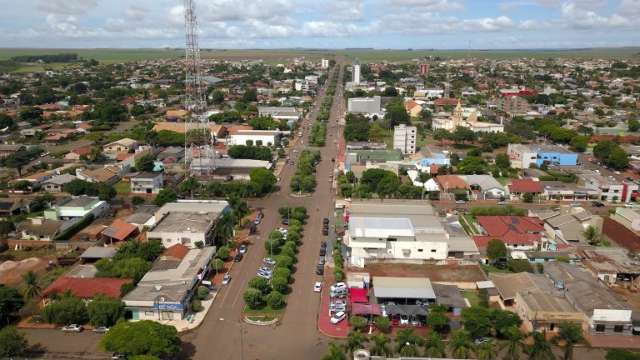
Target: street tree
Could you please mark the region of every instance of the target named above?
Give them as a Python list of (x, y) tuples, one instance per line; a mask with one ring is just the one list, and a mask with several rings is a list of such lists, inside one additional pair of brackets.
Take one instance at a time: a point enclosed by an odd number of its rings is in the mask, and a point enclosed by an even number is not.
[(0, 327), (7, 325), (12, 322), (20, 309), (24, 304), (23, 298), (19, 292), (15, 289), (4, 285), (0, 285)]
[(0, 329), (0, 358), (5, 359), (9, 359), (17, 357), (21, 357), (24, 353), (28, 345), (28, 343), (24, 335), (18, 331), (14, 326), (8, 326)]
[(464, 359), (468, 358), (471, 353), (473, 346), (470, 333), (467, 330), (461, 329), (453, 332), (450, 339), (448, 346), (451, 353), (455, 358)]
[(253, 288), (248, 288), (245, 292), (243, 296), (245, 302), (249, 308), (254, 309), (258, 309), (265, 305), (265, 300), (263, 295), (261, 291)]
[(110, 327), (116, 324), (116, 322), (124, 316), (124, 305), (119, 299), (114, 299), (99, 295), (87, 304), (87, 309), (90, 323), (95, 326), (105, 326)]
[(37, 276), (34, 271), (29, 271), (22, 275), (23, 283), (23, 293), (26, 299), (31, 299), (39, 295), (42, 289), (38, 282)]
[(161, 358), (172, 358), (181, 351), (181, 342), (176, 329), (174, 326), (161, 324), (154, 321), (143, 320), (135, 322), (127, 322), (123, 321), (119, 322), (105, 335), (101, 341), (101, 346), (107, 351), (120, 353), (128, 356), (145, 355), (155, 356)]

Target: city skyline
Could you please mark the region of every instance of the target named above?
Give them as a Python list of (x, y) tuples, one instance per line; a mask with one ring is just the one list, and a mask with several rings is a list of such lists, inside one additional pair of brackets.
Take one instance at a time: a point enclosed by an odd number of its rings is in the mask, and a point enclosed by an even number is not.
[[(505, 1), (483, 0), (478, 1), (450, 0), (340, 0), (324, 2), (313, 2), (306, 0), (267, 0), (258, 2), (246, 1), (215, 0), (197, 2), (203, 48), (298, 48), (463, 49), (526, 49), (604, 47), (626, 47), (639, 45), (640, 22), (633, 21), (640, 13), (640, 0), (541, 0)], [(0, 47), (95, 48), (105, 47), (122, 48), (143, 48), (182, 47), (184, 42), (184, 22), (181, 1), (174, 1), (82, 0), (57, 1), (28, 0), (6, 6), (0, 17)]]

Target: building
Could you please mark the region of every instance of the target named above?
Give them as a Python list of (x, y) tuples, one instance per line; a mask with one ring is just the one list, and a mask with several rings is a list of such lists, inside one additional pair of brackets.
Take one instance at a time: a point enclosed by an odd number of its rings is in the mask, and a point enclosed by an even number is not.
[(425, 63), (421, 63), (420, 65), (419, 74), (422, 76), (428, 76), (429, 74), (429, 64)]
[(155, 194), (159, 193), (163, 186), (163, 173), (161, 172), (156, 173), (148, 172), (144, 172), (135, 176), (130, 179), (130, 187), (132, 193)]
[(353, 81), (352, 81), (354, 85), (359, 85), (361, 80), (361, 69), (360, 64), (357, 64), (357, 63), (353, 65)]
[(99, 217), (108, 210), (108, 205), (106, 202), (93, 197), (83, 196), (78, 196), (80, 197), (70, 198), (62, 203), (44, 211), (44, 218), (52, 220), (58, 220), (62, 219), (65, 220), (77, 218), (85, 218), (91, 215), (95, 217)]
[(63, 222), (55, 220), (52, 220), (37, 217), (31, 218), (17, 225), (16, 231), (20, 234), (20, 238), (24, 240), (47, 241), (53, 241), (61, 232), (63, 228)]
[(577, 175), (581, 183), (583, 183), (586, 188), (592, 189), (600, 192), (599, 200), (611, 202), (622, 202), (626, 203), (631, 201), (638, 193), (638, 186), (637, 184), (625, 181), (619, 181), (612, 176), (606, 177), (594, 172), (583, 172)]
[(405, 124), (401, 124), (394, 127), (393, 149), (398, 149), (404, 154), (415, 154), (416, 150), (417, 132), (417, 128), (414, 126), (406, 126)]
[(592, 215), (588, 210), (580, 207), (565, 207), (554, 210), (546, 209), (530, 210), (530, 213), (544, 221), (544, 226), (547, 237), (557, 244), (563, 243), (566, 244), (575, 244), (580, 243), (587, 246), (587, 240), (584, 235), (585, 230), (591, 225), (598, 230), (602, 227), (602, 218), (596, 215)]
[(516, 311), (521, 319), (526, 330), (530, 332), (534, 331), (543, 332), (554, 333), (559, 331), (559, 325), (564, 322), (576, 323), (581, 326), (585, 323), (586, 318), (584, 314), (578, 310), (566, 299), (556, 291), (552, 290), (548, 291), (539, 291), (528, 289), (516, 293)]
[(63, 294), (69, 292), (74, 296), (84, 300), (89, 301), (99, 295), (114, 299), (120, 299), (122, 286), (131, 283), (131, 279), (98, 277), (90, 277), (86, 278), (78, 277), (70, 277), (62, 276), (57, 279), (46, 288), (41, 294), (45, 305), (53, 298)]
[(477, 216), (476, 220), (481, 229), (483, 235), (474, 236), (477, 247), (485, 247), (491, 239), (497, 239), (503, 241), (507, 247), (512, 250), (531, 250), (536, 249), (543, 243), (544, 227), (542, 223), (539, 219), (533, 217), (517, 216)]
[(212, 240), (212, 233), (219, 217), (228, 209), (228, 203), (225, 201), (211, 200), (180, 200), (180, 201), (166, 204), (157, 211), (154, 216), (156, 221), (155, 225), (147, 234), (148, 239), (160, 239), (166, 249), (176, 244), (181, 244), (194, 249), (200, 241), (203, 245), (210, 244)]
[(442, 129), (442, 130), (453, 131), (458, 127), (465, 127), (474, 132), (489, 133), (504, 132), (504, 126), (501, 124), (491, 123), (478, 121), (478, 116), (475, 110), (470, 111), (468, 115), (465, 118), (465, 111), (462, 107), (461, 103), (458, 99), (457, 105), (450, 117), (435, 117), (432, 121), (432, 127), (434, 131)]
[(522, 97), (518, 96), (506, 96), (501, 98), (498, 102), (498, 109), (501, 111), (513, 116), (514, 115), (520, 115), (525, 114), (530, 111), (530, 106), (527, 100)]
[(272, 162), (260, 160), (248, 159), (218, 158), (215, 159), (204, 158), (195, 160), (190, 163), (191, 169), (198, 172), (209, 170), (213, 171), (210, 175), (212, 179), (227, 180), (250, 180), (250, 174), (252, 170), (260, 168), (267, 169), (271, 169), (273, 164)]
[(98, 183), (110, 185), (113, 185), (119, 181), (123, 172), (121, 166), (111, 165), (104, 166), (106, 167), (95, 169), (86, 169), (82, 168), (76, 169), (76, 176), (78, 179), (93, 183)]
[(63, 174), (61, 175), (55, 176), (45, 181), (42, 185), (43, 190), (52, 193), (56, 193), (63, 192), (64, 185), (72, 181), (77, 179), (77, 177), (70, 174)]
[(235, 145), (244, 145), (267, 146), (273, 146), (279, 144), (282, 137), (289, 135), (289, 131), (271, 130), (237, 130), (232, 132), (231, 131), (226, 144), (230, 146)]
[(509, 186), (509, 191), (511, 199), (516, 199), (518, 198), (523, 199), (524, 194), (530, 194), (534, 196), (538, 196), (543, 193), (544, 189), (541, 182), (530, 179), (514, 179)]
[(181, 320), (187, 315), (193, 295), (201, 281), (207, 274), (209, 270), (209, 264), (215, 253), (215, 247), (191, 248), (178, 244), (170, 247), (155, 261), (150, 271), (146, 273), (134, 289), (123, 298), (126, 310), (130, 312), (132, 321), (143, 320), (163, 321), (170, 320)]
[(450, 236), (440, 218), (434, 213), (434, 209), (427, 203), (423, 201), (408, 201), (386, 201), (382, 203), (374, 201), (363, 201), (353, 202), (348, 211), (348, 230), (344, 240), (347, 247), (351, 265), (361, 267), (367, 263), (384, 261), (397, 262), (420, 263), (431, 260), (441, 260), (450, 257), (466, 257), (478, 253), (471, 239), (463, 235)]
[(510, 159), (512, 167), (520, 169), (528, 169), (533, 164), (539, 167), (543, 165), (564, 166), (576, 166), (578, 162), (578, 154), (570, 151), (560, 146), (552, 145), (535, 145), (513, 144), (508, 144), (507, 153)]
[(302, 112), (298, 110), (294, 107), (275, 107), (259, 106), (258, 109), (259, 116), (269, 116), (277, 120), (285, 120), (290, 127), (302, 118)]
[(381, 96), (372, 96), (374, 97), (354, 98), (349, 98), (348, 101), (347, 111), (350, 113), (369, 115), (376, 115), (381, 114)]
[(475, 194), (476, 199), (480, 199), (484, 200), (489, 199), (503, 199), (506, 195), (506, 191), (502, 185), (491, 175), (463, 175), (463, 177), (470, 188), (472, 194)]
[(329, 67), (329, 60), (327, 59), (321, 59), (321, 68), (324, 69), (328, 69)]
[(103, 146), (103, 154), (110, 158), (115, 158), (119, 153), (126, 152), (133, 152), (138, 145), (138, 141), (128, 138), (124, 138), (117, 141), (107, 144)]
[(138, 227), (135, 225), (126, 222), (119, 219), (116, 219), (107, 227), (102, 231), (101, 236), (102, 240), (106, 243), (112, 243), (115, 241), (121, 242), (133, 237), (138, 234)]

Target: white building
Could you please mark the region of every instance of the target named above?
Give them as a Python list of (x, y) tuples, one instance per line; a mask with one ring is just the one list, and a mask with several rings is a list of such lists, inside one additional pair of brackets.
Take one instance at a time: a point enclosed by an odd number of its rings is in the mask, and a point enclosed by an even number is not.
[(321, 68), (324, 69), (328, 69), (329, 67), (329, 60), (327, 59), (322, 59), (321, 62)]
[(404, 154), (415, 154), (416, 150), (417, 132), (417, 128), (414, 126), (406, 126), (405, 124), (401, 124), (394, 127), (393, 149), (398, 149)]
[(359, 85), (360, 83), (360, 64), (354, 64), (353, 67), (353, 84), (355, 85)]
[(507, 150), (507, 154), (509, 157), (511, 163), (511, 167), (518, 169), (528, 169), (533, 164), (535, 165), (537, 162), (537, 150), (527, 145), (521, 144), (508, 144)]
[(422, 201), (386, 201), (382, 203), (374, 201), (361, 201), (352, 203), (348, 211), (349, 215), (349, 222), (348, 231), (345, 237), (345, 243), (349, 252), (349, 263), (354, 266), (363, 267), (366, 263), (383, 261), (417, 263), (421, 263), (428, 260), (442, 260), (452, 256), (465, 256), (477, 253), (477, 249), (471, 239), (466, 236), (462, 238), (457, 234), (451, 236), (430, 205)]
[(104, 201), (92, 197), (84, 196), (80, 196), (75, 198), (70, 199), (66, 202), (55, 206), (51, 209), (45, 210), (44, 217), (51, 220), (58, 220), (62, 219), (64, 220), (78, 218), (84, 218), (91, 215), (98, 217), (104, 213), (108, 208), (108, 204)]
[(159, 193), (163, 186), (163, 174), (160, 172), (156, 173), (147, 172), (141, 173), (134, 177), (130, 179), (131, 191), (132, 193), (155, 194)]
[(243, 145), (252, 144), (258, 146), (272, 146), (278, 142), (282, 137), (287, 135), (291, 132), (276, 130), (238, 130), (238, 131), (231, 133), (227, 141), (227, 145)]
[(353, 98), (348, 99), (348, 113), (364, 114), (368, 114), (373, 115), (381, 113), (381, 96), (373, 96), (375, 97)]

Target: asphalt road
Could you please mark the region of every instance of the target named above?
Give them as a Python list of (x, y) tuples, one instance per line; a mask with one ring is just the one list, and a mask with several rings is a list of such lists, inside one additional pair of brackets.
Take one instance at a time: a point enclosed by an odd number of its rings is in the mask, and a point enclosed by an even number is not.
[[(183, 336), (186, 355), (195, 359), (320, 359), (325, 352), (328, 340), (317, 331), (317, 313), (320, 303), (319, 295), (313, 292), (313, 284), (320, 278), (314, 274), (322, 237), (322, 218), (332, 217), (335, 198), (329, 178), (333, 171), (331, 159), (336, 157), (337, 145), (333, 143), (341, 133), (336, 121), (344, 109), (341, 72), (328, 126), (326, 146), (321, 148), (322, 160), (317, 169), (317, 188), (312, 196), (299, 198), (291, 195), (289, 191), (290, 180), (295, 170), (295, 165), (286, 165), (280, 176), (280, 191), (252, 203), (252, 207), (262, 207), (265, 217), (259, 228), (259, 234), (251, 240), (252, 244), (243, 261), (232, 269), (232, 282), (222, 290), (200, 328)], [(305, 227), (304, 241), (299, 250), (297, 268), (285, 313), (278, 326), (261, 327), (245, 324), (241, 318), (244, 302), (242, 296), (249, 280), (253, 278), (266, 252), (264, 248), (264, 240), (272, 230), (280, 225), (277, 209), (283, 206), (306, 206), (310, 216)], [(319, 96), (314, 108), (304, 126), (312, 124), (317, 115), (318, 105), (322, 103), (324, 96)], [(298, 139), (293, 147), (298, 155), (308, 142), (306, 130), (304, 144)]]

